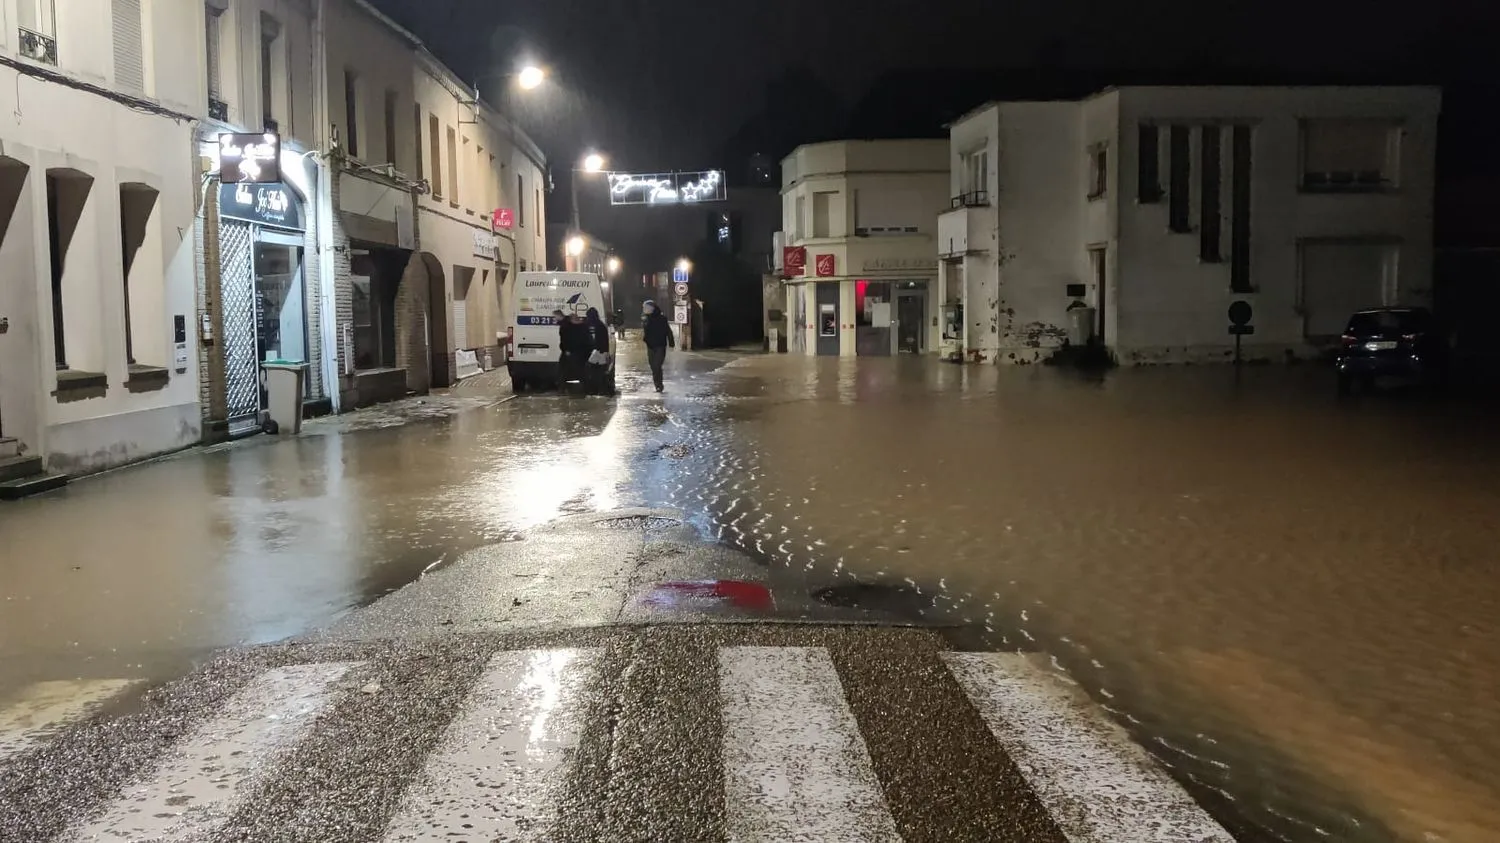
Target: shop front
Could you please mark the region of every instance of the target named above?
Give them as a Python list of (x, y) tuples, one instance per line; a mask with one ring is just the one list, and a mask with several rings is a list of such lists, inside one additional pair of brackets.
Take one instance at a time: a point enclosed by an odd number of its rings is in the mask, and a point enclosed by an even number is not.
[[(219, 190), (220, 298), (226, 416), (229, 436), (245, 435), (261, 428), (267, 403), (261, 365), (270, 361), (306, 365), (312, 362), (308, 330), (310, 302), (305, 266), (306, 220), (302, 198), (290, 187), (280, 182), (259, 184), (223, 184)], [(316, 398), (314, 378), (305, 379), (304, 400)]]

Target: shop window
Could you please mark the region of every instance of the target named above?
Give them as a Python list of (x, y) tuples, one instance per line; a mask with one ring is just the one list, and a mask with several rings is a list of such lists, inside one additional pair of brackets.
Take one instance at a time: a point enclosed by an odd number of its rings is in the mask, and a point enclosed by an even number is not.
[(395, 303), (401, 275), (404, 268), (403, 253), (375, 249), (370, 250), (358, 249), (351, 253), (351, 276), (355, 355), (355, 369), (362, 370), (396, 367), (395, 318)]
[(128, 364), (136, 364), (144, 360), (154, 365), (165, 365), (164, 326), (165, 299), (161, 272), (159, 238), (151, 240), (153, 218), (159, 195), (156, 189), (148, 185), (136, 183), (120, 184), (120, 226), (122, 253), (122, 276), (126, 356)]
[(254, 261), (260, 320), (257, 350), (261, 361), (307, 362), (306, 294), (302, 264), (303, 249), (299, 243), (300, 237), (287, 235), (269, 236), (263, 233), (254, 250)]
[[(57, 369), (64, 370), (83, 362), (97, 363), (90, 355), (78, 354), (77, 359), (70, 359), (69, 351), (82, 351), (71, 346), (80, 345), (87, 336), (98, 336), (97, 326), (76, 324), (84, 320), (70, 320), (67, 315), (70, 306), (83, 307), (86, 292), (77, 288), (84, 273), (68, 273), (68, 264), (75, 238), (83, 218), (93, 183), (92, 177), (72, 169), (53, 169), (46, 172), (47, 202), (55, 360)], [(75, 323), (75, 334), (70, 335), (67, 328)]]

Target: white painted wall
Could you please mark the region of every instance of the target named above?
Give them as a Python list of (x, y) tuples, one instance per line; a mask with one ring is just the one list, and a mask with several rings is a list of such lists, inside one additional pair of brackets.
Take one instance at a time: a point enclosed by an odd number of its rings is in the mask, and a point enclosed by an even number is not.
[[(1225, 312), (1230, 302), (1243, 297), (1256, 307), (1253, 354), (1306, 353), (1299, 297), (1298, 243), (1329, 238), (1379, 238), (1399, 242), (1398, 274), (1388, 293), (1394, 301), (1421, 302), (1431, 293), (1432, 209), (1438, 92), (1419, 88), (1122, 88), (1078, 102), (997, 104), (975, 110), (953, 126), (950, 138), (951, 190), (960, 192), (961, 155), (981, 144), (991, 149), (991, 208), (952, 212), (946, 224), (957, 225), (957, 213), (967, 215), (971, 254), (965, 259), (969, 344), (1006, 362), (1032, 362), (1066, 328), (1067, 282), (1093, 283), (1088, 248), (1107, 247), (1106, 339), (1125, 363), (1223, 358), (1231, 345)], [(1226, 123), (1223, 192), (1224, 263), (1201, 262), (1198, 235), (1199, 147), (1193, 146), (1193, 233), (1167, 232), (1168, 203), (1142, 204), (1137, 201), (1137, 125), (1141, 122)], [(1301, 119), (1386, 119), (1401, 124), (1399, 188), (1380, 194), (1314, 194), (1301, 192)], [(1228, 253), (1231, 202), (1228, 123), (1253, 125), (1251, 277), (1258, 290), (1245, 296), (1231, 293)], [(1109, 150), (1106, 196), (1089, 201), (1089, 149), (1099, 143)], [(985, 214), (994, 217), (995, 244), (987, 249), (982, 242)], [(1160, 179), (1167, 186), (1167, 158), (1163, 151)], [(1098, 291), (1090, 286), (1088, 304), (1098, 303)], [(1048, 341), (1037, 343), (1039, 325)]]
[[(196, 184), (192, 178), (193, 138), (187, 122), (134, 110), (93, 94), (2, 68), (0, 74), (0, 107), (11, 117), (0, 130), (0, 155), (26, 170), (24, 188), (0, 247), (8, 262), (0, 287), (0, 315), (9, 316), (12, 328), (0, 346), (3, 381), (0, 403), (6, 434), (22, 437), (30, 452), (46, 455), (52, 467), (76, 473), (93, 471), (191, 444), (198, 439), (197, 372), (193, 364), (180, 374), (173, 368), (166, 386), (148, 391), (128, 392), (125, 348), (123, 254), (120, 233), (119, 184), (126, 182), (146, 183), (160, 191), (149, 231), (151, 242), (136, 258), (133, 301), (139, 362), (171, 367), (162, 347), (169, 346), (173, 315), (195, 315), (192, 232)], [(50, 167), (77, 171), (93, 178), (88, 203), (65, 262), (65, 327), (70, 368), (106, 374), (109, 384), (104, 396), (59, 403), (53, 395), (57, 382), (53, 348), (46, 172)], [(72, 14), (80, 7), (69, 6), (67, 30), (59, 22), (59, 35), (82, 32), (82, 22)], [(81, 79), (98, 70), (87, 65), (77, 74)]]
[[(929, 309), (933, 308), (931, 292), (937, 283), (936, 239), (938, 215), (948, 204), (948, 144), (941, 140), (898, 140), (890, 141), (838, 141), (801, 146), (782, 162), (782, 226), (788, 246), (805, 246), (808, 251), (807, 279), (816, 284), (840, 284), (840, 356), (853, 356), (856, 350), (855, 281), (927, 281), (929, 288)], [(832, 196), (828, 236), (814, 236), (815, 196), (822, 192)], [(918, 231), (857, 236), (856, 229), (884, 223), (885, 217), (909, 221)], [(811, 282), (802, 289), (808, 300), (806, 332), (808, 353), (816, 353), (816, 294)], [(815, 268), (817, 255), (833, 255), (836, 270), (832, 277), (817, 278)], [(935, 312), (927, 313), (928, 350), (937, 353), (939, 332), (931, 325)], [(861, 219), (861, 207), (884, 209), (881, 220)], [(803, 226), (797, 226), (797, 200), (803, 205)]]

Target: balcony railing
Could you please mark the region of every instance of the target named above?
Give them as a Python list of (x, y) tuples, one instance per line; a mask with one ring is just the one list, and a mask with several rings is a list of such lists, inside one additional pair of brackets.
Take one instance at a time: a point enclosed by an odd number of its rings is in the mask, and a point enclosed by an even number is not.
[(955, 209), (973, 207), (984, 207), (990, 204), (987, 190), (978, 190), (965, 193), (952, 197), (949, 209)]
[(34, 61), (54, 66), (58, 65), (57, 46), (55, 38), (21, 27), (19, 31), (20, 52), (23, 56)]

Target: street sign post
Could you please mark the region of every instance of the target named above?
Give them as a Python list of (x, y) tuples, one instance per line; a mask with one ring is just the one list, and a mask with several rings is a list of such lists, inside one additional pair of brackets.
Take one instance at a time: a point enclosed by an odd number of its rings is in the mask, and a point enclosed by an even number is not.
[(1246, 335), (1253, 335), (1255, 330), (1253, 325), (1249, 324), (1253, 316), (1253, 308), (1248, 301), (1238, 300), (1231, 303), (1228, 308), (1227, 314), (1230, 324), (1228, 332), (1235, 337), (1235, 348), (1234, 361), (1237, 366), (1241, 363), (1241, 349), (1242, 337)]

